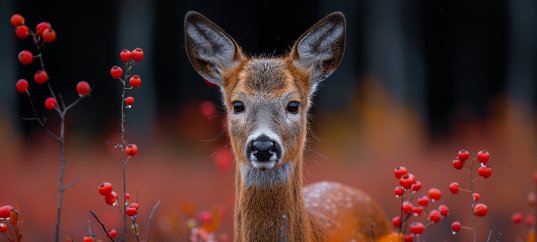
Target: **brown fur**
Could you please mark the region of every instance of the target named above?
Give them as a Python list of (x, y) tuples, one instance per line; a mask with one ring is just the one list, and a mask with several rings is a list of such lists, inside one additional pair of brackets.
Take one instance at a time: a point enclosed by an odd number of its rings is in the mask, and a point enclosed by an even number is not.
[[(383, 212), (376, 203), (363, 192), (336, 183), (322, 182), (302, 188), (303, 155), (307, 134), (309, 101), (315, 85), (332, 73), (340, 63), (344, 47), (344, 38), (333, 34), (345, 26), (342, 14), (332, 14), (317, 23), (299, 38), (287, 56), (280, 58), (251, 58), (243, 55), (241, 49), (229, 35), (209, 20), (196, 13), (188, 13), (184, 25), (192, 24), (191, 28), (198, 27), (204, 36), (216, 36), (215, 40), (206, 41), (199, 35), (185, 37), (187, 52), (193, 66), (202, 76), (211, 78), (219, 84), (223, 93), (225, 106), (228, 111), (228, 124), (230, 140), (236, 163), (236, 198), (234, 220), (234, 241), (351, 241), (370, 241), (372, 237), (378, 238), (389, 233), (389, 224)], [(272, 131), (278, 134), (285, 149), (285, 153), (272, 169), (289, 169), (289, 178), (280, 184), (268, 186), (248, 186), (240, 169), (252, 166), (246, 156), (245, 145), (249, 135), (255, 130), (260, 115), (264, 117), (263, 122), (269, 122)], [(304, 49), (320, 47), (325, 38), (332, 40), (330, 50), (332, 55), (311, 66), (303, 65), (312, 62), (299, 55), (298, 45), (310, 32), (321, 33), (313, 37)], [(233, 55), (221, 55), (226, 62), (210, 62), (199, 57), (195, 37), (204, 44), (214, 44), (214, 49), (220, 54), (218, 47), (225, 45), (223, 50), (234, 50)], [(285, 104), (290, 101), (298, 101), (300, 106), (298, 119), (289, 119), (285, 110)], [(233, 115), (233, 101), (242, 101), (246, 107), (258, 110), (245, 112), (239, 116)], [(229, 41), (203, 28), (198, 24), (207, 25), (213, 30), (227, 37)]]

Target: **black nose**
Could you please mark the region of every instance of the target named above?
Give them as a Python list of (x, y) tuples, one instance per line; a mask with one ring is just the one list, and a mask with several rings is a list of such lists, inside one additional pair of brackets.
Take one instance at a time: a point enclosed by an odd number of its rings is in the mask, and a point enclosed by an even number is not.
[(278, 144), (273, 140), (266, 135), (260, 135), (248, 145), (247, 153), (249, 158), (259, 162), (277, 161), (280, 157), (281, 151)]

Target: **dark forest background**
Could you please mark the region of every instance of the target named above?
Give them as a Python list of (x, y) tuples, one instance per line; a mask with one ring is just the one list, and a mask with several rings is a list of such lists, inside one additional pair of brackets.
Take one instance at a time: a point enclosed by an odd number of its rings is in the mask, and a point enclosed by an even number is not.
[[(305, 184), (323, 180), (336, 181), (362, 189), (378, 201), (389, 217), (399, 214), (399, 201), (393, 197), (393, 168), (402, 165), (407, 166), (423, 183), (425, 188), (438, 187), (446, 191), (442, 201), (450, 206), (453, 215), (437, 226), (431, 226), (427, 241), (470, 241), (469, 233), (453, 236), (448, 227), (454, 219), (469, 225), (468, 199), (447, 193), (447, 185), (453, 181), (466, 182), (466, 176), (451, 167), (452, 158), (462, 148), (475, 152), (486, 148), (492, 155), (493, 177), (476, 185), (483, 201), (490, 207), (490, 215), (478, 220), (479, 237), (483, 241), (489, 231), (503, 232), (505, 241), (513, 241), (526, 235), (525, 227), (512, 227), (510, 217), (515, 212), (534, 212), (527, 205), (527, 192), (534, 190), (533, 171), (537, 170), (535, 151), (537, 144), (537, 4), (535, 0), (450, 1), (446, 0), (320, 0), (255, 1), (233, 0), (166, 1), (162, 0), (62, 1), (1, 0), (0, 5), (0, 183), (0, 205), (11, 204), (22, 212), (28, 241), (41, 241), (51, 234), (54, 215), (58, 152), (57, 144), (35, 123), (20, 120), (32, 114), (27, 98), (14, 90), (18, 78), (27, 78), (39, 113), (48, 118), (48, 126), (56, 132), (57, 118), (41, 106), (49, 91), (31, 81), (39, 65), (22, 66), (16, 61), (19, 50), (34, 48), (29, 40), (18, 41), (8, 20), (13, 13), (24, 14), (29, 27), (34, 28), (41, 20), (50, 22), (58, 35), (56, 42), (44, 47), (44, 57), (52, 86), (69, 101), (76, 99), (75, 84), (82, 79), (87, 81), (94, 87), (91, 96), (69, 112), (67, 119), (67, 150), (66, 181), (79, 180), (77, 184), (66, 193), (63, 234), (84, 235), (87, 230), (87, 211), (92, 208), (111, 226), (119, 226), (117, 211), (105, 205), (94, 189), (104, 180), (120, 185), (119, 153), (108, 142), (119, 140), (120, 84), (109, 76), (110, 67), (121, 64), (119, 54), (122, 49), (144, 48), (145, 57), (133, 70), (142, 77), (142, 87), (135, 91), (136, 104), (127, 113), (128, 140), (139, 147), (139, 155), (128, 163), (129, 187), (132, 194), (140, 192), (143, 219), (157, 199), (163, 201), (155, 222), (154, 241), (177, 241), (186, 236), (184, 218), (179, 205), (185, 201), (195, 204), (197, 209), (210, 210), (214, 204), (222, 204), (228, 212), (219, 231), (231, 234), (234, 189), (232, 163), (222, 125), (225, 115), (202, 115), (207, 100), (219, 107), (221, 97), (218, 88), (209, 87), (190, 65), (184, 50), (183, 19), (186, 11), (195, 10), (207, 16), (233, 36), (248, 55), (284, 55), (300, 35), (323, 16), (334, 11), (342, 11), (347, 19), (347, 44), (343, 61), (337, 71), (322, 83), (312, 108), (312, 125), (304, 172)], [(221, 156), (228, 160), (223, 170)]]
[[(248, 54), (283, 55), (300, 34), (321, 17), (333, 11), (344, 11), (348, 21), (347, 48), (342, 65), (331, 79), (326, 81), (318, 94), (317, 107), (323, 115), (346, 109), (365, 76), (375, 76), (380, 83), (399, 103), (411, 105), (425, 121), (431, 134), (445, 134), (450, 131), (453, 118), (462, 119), (486, 118), (490, 113), (490, 102), (499, 96), (507, 96), (532, 106), (537, 103), (536, 93), (537, 31), (534, 27), (537, 17), (537, 2), (529, 0), (499, 1), (398, 1), (394, 0), (360, 1), (349, 0), (285, 1), (225, 1), (211, 0), (189, 1), (154, 1), (127, 0), (123, 1), (3, 1), (0, 10), (4, 20), (0, 26), (1, 42), (1, 60), (0, 104), (3, 115), (15, 117), (26, 109), (25, 98), (17, 96), (12, 87), (15, 79), (34, 73), (18, 64), (15, 57), (18, 49), (29, 48), (29, 41), (23, 42), (7, 37), (14, 33), (7, 20), (14, 11), (24, 14), (31, 27), (44, 20), (51, 22), (58, 33), (57, 42), (45, 48), (45, 59), (56, 88), (67, 94), (77, 80), (89, 80), (95, 88), (91, 103), (87, 102), (77, 111), (92, 114), (91, 118), (82, 118), (84, 130), (90, 134), (103, 129), (103, 124), (117, 114), (113, 103), (118, 86), (113, 84), (107, 72), (110, 66), (119, 64), (117, 54), (122, 49), (140, 47), (146, 51), (146, 58), (141, 64), (144, 86), (139, 93), (141, 115), (136, 118), (141, 127), (150, 127), (159, 116), (173, 113), (187, 105), (207, 99), (219, 102), (218, 90), (208, 88), (190, 66), (183, 47), (183, 17), (188, 10), (196, 10), (208, 16), (236, 38)], [(19, 128), (28, 133), (36, 125), (26, 125)]]

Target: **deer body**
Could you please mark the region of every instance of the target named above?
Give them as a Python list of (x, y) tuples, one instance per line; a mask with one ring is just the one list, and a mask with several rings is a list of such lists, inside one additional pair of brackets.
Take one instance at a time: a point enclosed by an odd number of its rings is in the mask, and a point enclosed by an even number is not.
[(365, 193), (337, 183), (323, 182), (302, 188), (302, 174), (303, 154), (307, 136), (308, 114), (312, 96), (318, 84), (332, 73), (340, 63), (343, 54), (345, 34), (345, 19), (341, 13), (330, 14), (317, 23), (299, 38), (286, 57), (254, 58), (246, 56), (231, 36), (207, 18), (196, 12), (188, 12), (185, 19), (185, 39), (187, 54), (195, 70), (204, 78), (220, 86), (228, 115), (228, 130), (236, 166), (236, 193), (234, 235), (235, 241), (367, 241), (389, 233), (387, 220), (382, 210)]

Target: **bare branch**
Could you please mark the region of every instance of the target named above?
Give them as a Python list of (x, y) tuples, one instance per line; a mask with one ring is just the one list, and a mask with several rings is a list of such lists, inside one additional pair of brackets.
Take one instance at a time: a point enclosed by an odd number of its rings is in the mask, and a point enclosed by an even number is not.
[(154, 215), (156, 212), (156, 211), (160, 205), (160, 199), (153, 207), (148, 218), (147, 229), (147, 231), (146, 242), (149, 242), (150, 240), (150, 238), (151, 226)]
[(114, 242), (117, 241), (112, 237), (110, 236), (104, 224), (97, 216), (94, 212), (90, 210), (89, 212), (96, 220), (101, 226), (103, 230), (109, 239)]

